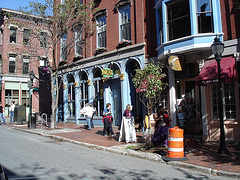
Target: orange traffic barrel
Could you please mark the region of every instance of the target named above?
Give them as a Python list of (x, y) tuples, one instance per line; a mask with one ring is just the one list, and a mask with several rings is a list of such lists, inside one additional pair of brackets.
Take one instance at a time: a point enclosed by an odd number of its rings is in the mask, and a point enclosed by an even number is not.
[(187, 160), (186, 156), (185, 158), (184, 155), (184, 143), (183, 130), (176, 126), (177, 127), (171, 128), (169, 129), (168, 142), (168, 149), (167, 156), (162, 158), (167, 161), (172, 160), (176, 160), (180, 161)]

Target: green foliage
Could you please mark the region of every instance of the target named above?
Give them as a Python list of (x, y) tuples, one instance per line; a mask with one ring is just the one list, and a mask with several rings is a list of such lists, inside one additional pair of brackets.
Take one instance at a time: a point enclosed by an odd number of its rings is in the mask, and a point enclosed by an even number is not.
[(159, 100), (159, 96), (164, 89), (166, 88), (167, 84), (163, 82), (163, 78), (166, 76), (162, 71), (162, 67), (161, 69), (159, 65), (156, 65), (152, 62), (151, 61), (142, 69), (136, 69), (136, 73), (132, 81), (136, 89), (136, 92), (139, 93), (140, 96), (139, 97), (142, 103), (149, 109), (153, 107), (158, 101)]

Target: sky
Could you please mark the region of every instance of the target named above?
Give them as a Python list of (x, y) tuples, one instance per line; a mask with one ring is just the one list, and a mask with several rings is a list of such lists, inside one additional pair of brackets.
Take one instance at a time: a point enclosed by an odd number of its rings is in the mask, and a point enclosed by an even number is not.
[(18, 10), (20, 6), (24, 7), (29, 5), (29, 1), (37, 2), (42, 3), (46, 1), (44, 0), (0, 0), (0, 8), (5, 8), (9, 9)]

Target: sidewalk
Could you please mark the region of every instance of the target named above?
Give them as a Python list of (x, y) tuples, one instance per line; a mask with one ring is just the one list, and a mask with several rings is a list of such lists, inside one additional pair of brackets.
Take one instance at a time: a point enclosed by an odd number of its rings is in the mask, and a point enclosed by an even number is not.
[(229, 155), (221, 155), (216, 153), (219, 146), (219, 144), (214, 142), (210, 142), (195, 144), (191, 145), (189, 153), (185, 154), (188, 160), (184, 161), (174, 161), (164, 162), (160, 156), (167, 153), (167, 148), (152, 149), (144, 151), (142, 147), (141, 150), (133, 150), (130, 148), (125, 148), (128, 146), (134, 147), (146, 142), (142, 137), (142, 133), (137, 133), (137, 143), (131, 143), (127, 144), (123, 142), (118, 142), (119, 130), (115, 128), (114, 131), (117, 135), (113, 137), (111, 136), (102, 137), (102, 127), (95, 127), (90, 131), (85, 129), (82, 125), (59, 123), (56, 129), (52, 130), (44, 126), (41, 130), (41, 126), (36, 126), (38, 128), (28, 129), (27, 125), (22, 125), (8, 124), (4, 126), (8, 126), (7, 127), (42, 135), (43, 136), (51, 137), (61, 141), (66, 141), (85, 146), (102, 150), (113, 152), (115, 153), (137, 157), (177, 166), (188, 168), (194, 170), (217, 175), (234, 178), (240, 178), (240, 144), (236, 143), (226, 144), (227, 147), (230, 153)]

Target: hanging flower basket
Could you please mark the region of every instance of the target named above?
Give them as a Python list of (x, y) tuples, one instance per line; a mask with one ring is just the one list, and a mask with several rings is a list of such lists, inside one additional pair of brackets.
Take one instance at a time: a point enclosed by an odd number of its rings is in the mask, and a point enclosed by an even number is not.
[(116, 48), (118, 49), (119, 48), (125, 47), (129, 45), (132, 45), (132, 41), (130, 40), (123, 40), (119, 42)]
[(94, 55), (100, 54), (108, 50), (107, 49), (106, 47), (100, 47), (96, 49)]

